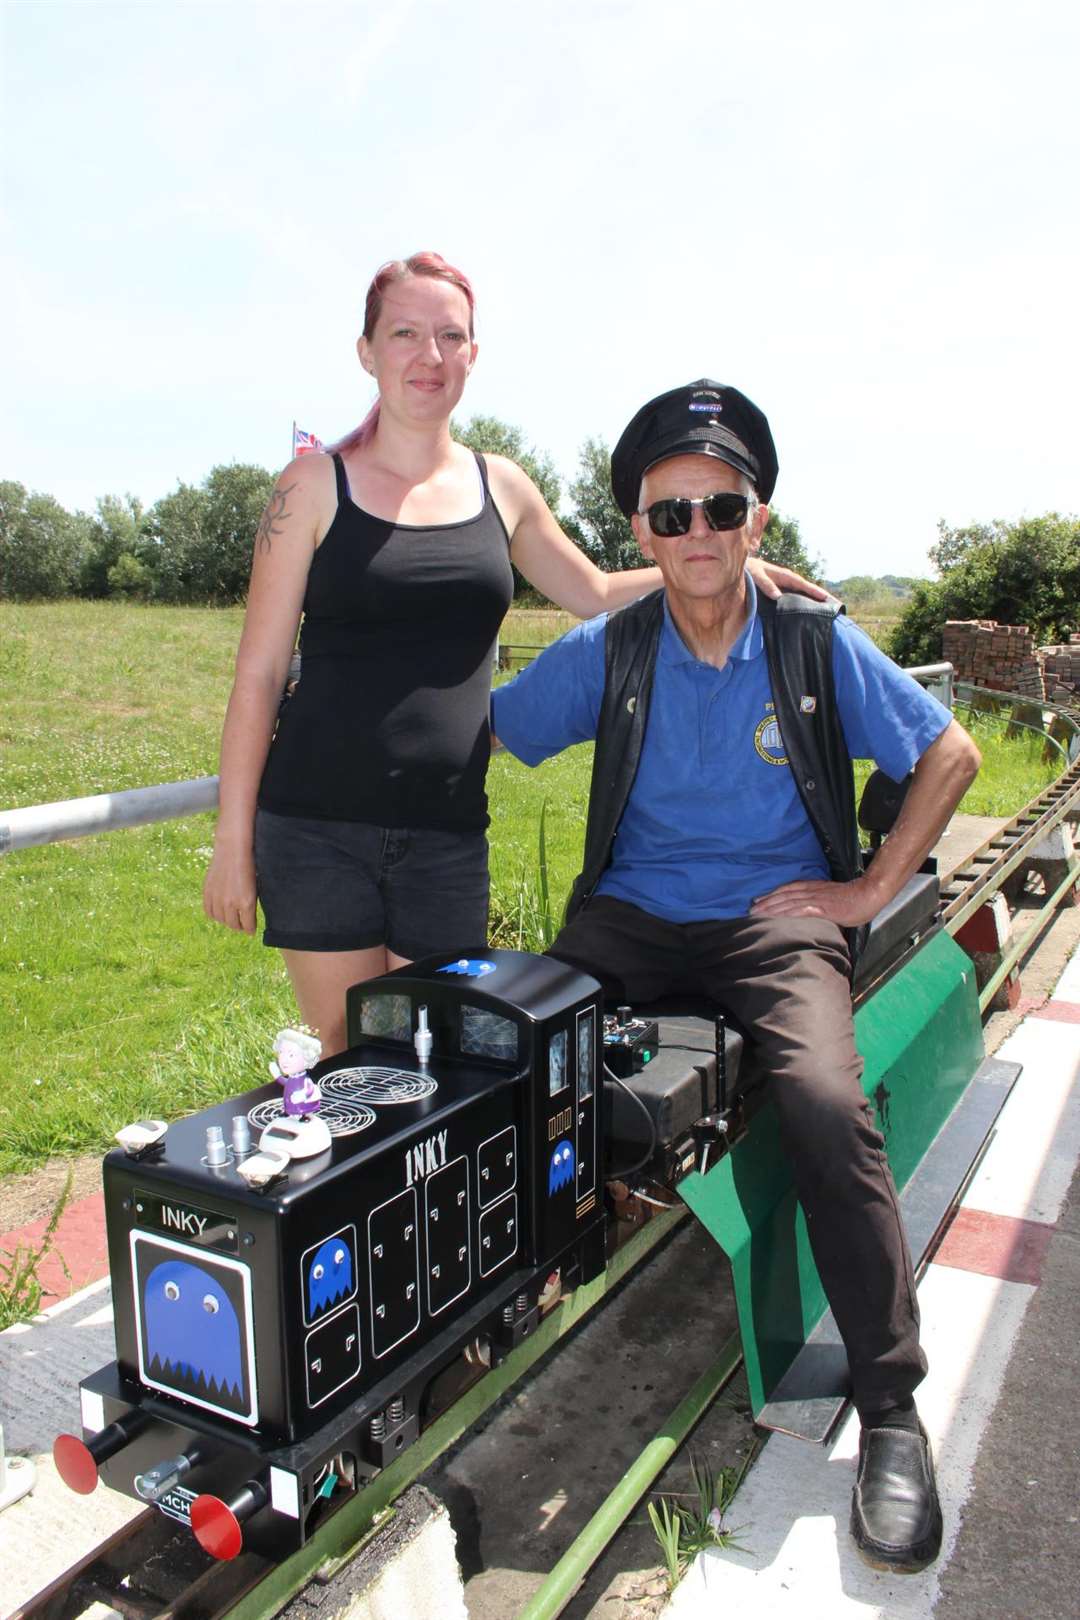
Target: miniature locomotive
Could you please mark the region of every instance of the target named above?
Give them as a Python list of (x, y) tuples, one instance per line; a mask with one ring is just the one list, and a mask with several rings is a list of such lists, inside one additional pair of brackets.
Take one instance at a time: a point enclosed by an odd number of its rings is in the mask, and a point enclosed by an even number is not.
[(347, 999), (349, 1049), (312, 1069), (321, 1105), (310, 1117), (288, 1118), (277, 1087), (264, 1087), (161, 1129), (130, 1127), (104, 1162), (104, 1179), (117, 1359), (80, 1384), (84, 1439), (64, 1434), (54, 1447), (59, 1472), (73, 1490), (90, 1491), (99, 1479), (189, 1522), (204, 1548), (222, 1558), (247, 1547), (279, 1557), (304, 1543), (333, 1492), (371, 1477), (419, 1434), (423, 1398), (434, 1377), (479, 1338), (497, 1360), (536, 1324), (543, 1285), (555, 1270), (570, 1285), (587, 1281), (603, 1269), (605, 1240), (601, 1177), (603, 1117), (598, 1095), (603, 1024), (599, 987), (591, 978), (548, 958), (494, 950), (450, 962), (432, 958), (352, 988)]
[[(781, 1277), (800, 1267), (794, 1188), (783, 1162), (754, 1064), (739, 1034), (703, 1005), (605, 1013), (596, 981), (551, 958), (490, 949), (451, 961), (433, 957), (351, 988), (347, 1000), (348, 1050), (306, 1072), (316, 1046), (301, 1029), (280, 1032), (271, 1071), (279, 1082), (170, 1125), (145, 1120), (124, 1128), (103, 1166), (117, 1358), (80, 1384), (83, 1436), (60, 1435), (53, 1450), (60, 1476), (77, 1492), (105, 1483), (189, 1524), (206, 1551), (225, 1559), (246, 1547), (279, 1559), (304, 1544), (346, 1491), (358, 1489), (412, 1442), (470, 1368), (500, 1361), (537, 1323), (544, 1305), (603, 1272), (608, 1228), (603, 1185), (677, 1189), (730, 1257), (756, 1420), (820, 1438), (817, 1408), (835, 1406), (832, 1389), (800, 1404), (811, 1415), (792, 1430), (789, 1400), (769, 1404), (825, 1300), (810, 1262), (797, 1290), (774, 1289), (760, 1255), (763, 1240)], [(854, 986), (866, 1089), (905, 1181), (965, 1089), (982, 1052), (971, 964), (936, 922), (937, 878), (915, 877), (874, 925)]]

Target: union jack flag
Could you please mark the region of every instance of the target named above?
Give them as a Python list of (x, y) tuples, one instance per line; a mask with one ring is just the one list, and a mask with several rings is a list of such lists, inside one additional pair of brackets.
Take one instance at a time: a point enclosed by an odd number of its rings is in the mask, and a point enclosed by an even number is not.
[(294, 421), (293, 426), (293, 456), (297, 457), (310, 453), (321, 452), (324, 448), (322, 441), (316, 436), (297, 427)]

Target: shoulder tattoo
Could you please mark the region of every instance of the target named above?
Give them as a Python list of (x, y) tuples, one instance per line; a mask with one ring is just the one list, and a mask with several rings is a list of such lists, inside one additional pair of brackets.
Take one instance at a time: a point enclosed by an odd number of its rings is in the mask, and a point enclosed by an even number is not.
[(259, 523), (256, 534), (256, 546), (259, 552), (270, 552), (273, 537), (283, 532), (282, 526), (289, 515), (287, 507), (287, 498), (297, 486), (295, 482), (286, 487), (276, 486), (270, 497)]

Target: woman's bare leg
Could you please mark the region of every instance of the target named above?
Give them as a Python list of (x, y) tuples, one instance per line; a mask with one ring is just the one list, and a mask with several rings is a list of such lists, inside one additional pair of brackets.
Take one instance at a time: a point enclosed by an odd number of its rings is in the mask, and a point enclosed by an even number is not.
[(401, 958), (389, 957), (385, 947), (381, 945), (369, 949), (347, 952), (315, 952), (284, 949), (282, 954), (292, 985), (302, 1020), (314, 1029), (322, 1043), (322, 1057), (329, 1057), (347, 1048), (345, 992), (354, 984), (384, 974), (390, 966), (401, 966)]

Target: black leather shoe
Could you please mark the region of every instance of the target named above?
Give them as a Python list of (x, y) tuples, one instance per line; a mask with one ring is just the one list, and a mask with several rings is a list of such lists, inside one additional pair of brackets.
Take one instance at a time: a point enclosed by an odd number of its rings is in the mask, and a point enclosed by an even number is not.
[(851, 1531), (860, 1554), (871, 1567), (901, 1573), (917, 1573), (935, 1560), (941, 1548), (942, 1519), (928, 1437), (920, 1424), (919, 1432), (889, 1427), (866, 1429), (861, 1432), (857, 1478), (852, 1497)]

